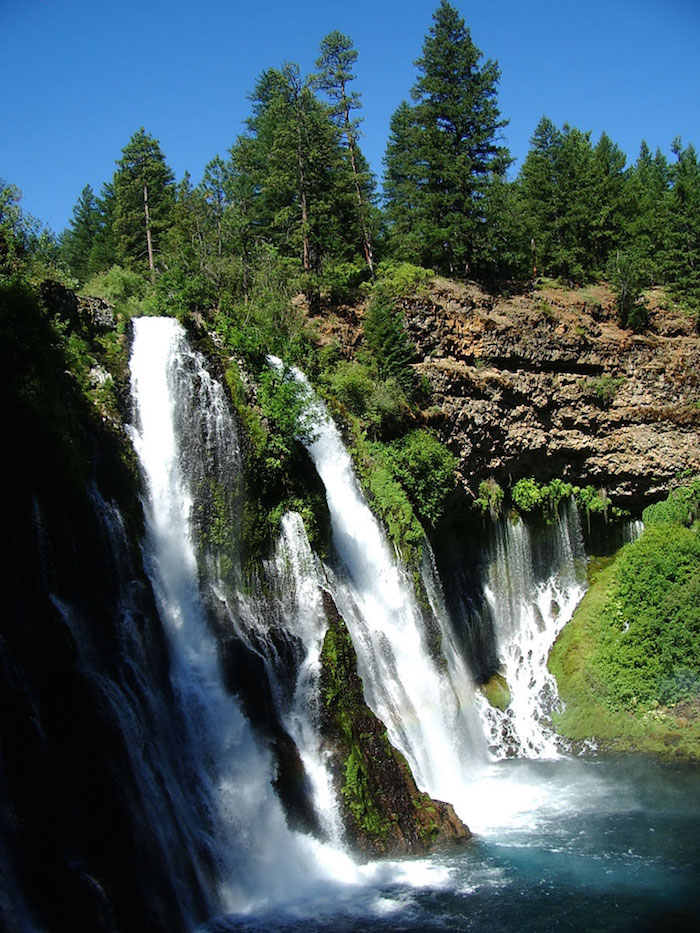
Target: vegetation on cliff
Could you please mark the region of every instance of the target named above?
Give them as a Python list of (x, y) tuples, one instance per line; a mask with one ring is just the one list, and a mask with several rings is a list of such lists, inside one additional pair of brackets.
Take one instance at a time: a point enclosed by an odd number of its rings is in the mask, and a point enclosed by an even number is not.
[(646, 528), (641, 538), (623, 548), (612, 562), (596, 578), (573, 619), (564, 630), (550, 655), (550, 667), (556, 677), (566, 708), (556, 722), (561, 733), (572, 739), (593, 738), (613, 747), (700, 756), (700, 538), (697, 525), (700, 511), (700, 478), (674, 488), (666, 501), (645, 510)]

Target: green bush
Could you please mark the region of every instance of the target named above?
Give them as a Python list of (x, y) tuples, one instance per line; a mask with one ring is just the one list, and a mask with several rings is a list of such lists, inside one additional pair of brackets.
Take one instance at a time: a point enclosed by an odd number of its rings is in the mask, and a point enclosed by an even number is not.
[(515, 506), (519, 511), (528, 513), (542, 504), (543, 498), (541, 486), (532, 478), (524, 478), (517, 481), (511, 490), (511, 497)]
[(489, 479), (481, 482), (478, 488), (478, 496), (475, 500), (475, 505), (480, 508), (483, 512), (489, 511), (491, 517), (495, 519), (500, 513), (502, 504), (504, 497), (504, 492), (502, 488), (492, 476)]
[(384, 293), (394, 298), (401, 297), (405, 295), (414, 295), (424, 290), (426, 284), (436, 276), (433, 270), (414, 265), (408, 262), (390, 260), (386, 260), (378, 264), (377, 271), (377, 284)]
[(137, 302), (145, 297), (147, 290), (147, 284), (141, 275), (133, 270), (127, 269), (114, 264), (108, 271), (99, 273), (86, 282), (82, 290), (84, 294), (102, 298), (115, 305), (124, 305), (133, 300)]
[(421, 519), (434, 527), (442, 517), (448, 497), (454, 488), (457, 459), (437, 438), (432, 432), (425, 430), (414, 430), (391, 445), (391, 457), (395, 474), (408, 494)]
[(671, 490), (666, 500), (649, 506), (643, 511), (643, 520), (646, 525), (667, 522), (676, 523), (688, 527), (700, 518), (700, 476), (695, 476), (690, 483)]
[(395, 379), (406, 393), (411, 393), (414, 386), (414, 375), (410, 365), (416, 357), (416, 347), (408, 340), (401, 313), (394, 308), (392, 300), (383, 292), (375, 291), (364, 319), (363, 326), (365, 344), (373, 366), (382, 380)]
[(610, 375), (603, 375), (586, 381), (586, 387), (591, 390), (602, 404), (607, 407), (612, 403), (620, 388), (625, 383), (625, 377), (614, 377)]
[(693, 531), (672, 523), (656, 523), (647, 527), (641, 538), (621, 551), (617, 559), (614, 582), (609, 591), (603, 614), (603, 629), (596, 660), (607, 687), (607, 702), (614, 709), (648, 709), (661, 702), (670, 703), (686, 696), (700, 676), (700, 537)]
[(329, 388), (335, 397), (353, 414), (361, 416), (366, 414), (370, 401), (375, 390), (375, 383), (368, 368), (362, 364), (354, 362), (343, 361), (338, 364), (328, 380)]

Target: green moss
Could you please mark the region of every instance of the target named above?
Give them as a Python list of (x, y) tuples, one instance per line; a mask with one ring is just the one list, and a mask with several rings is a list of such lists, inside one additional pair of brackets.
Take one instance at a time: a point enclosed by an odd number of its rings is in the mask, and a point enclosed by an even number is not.
[(509, 686), (504, 676), (499, 673), (495, 673), (488, 682), (480, 687), (482, 692), (491, 706), (503, 711), (507, 708), (511, 701), (511, 694)]
[(598, 661), (608, 603), (617, 582), (618, 564), (614, 563), (598, 571), (593, 583), (573, 617), (561, 633), (550, 654), (549, 667), (556, 678), (560, 695), (565, 705), (564, 711), (555, 715), (554, 720), (558, 732), (572, 741), (594, 740), (602, 747), (700, 759), (700, 708), (697, 703), (682, 703), (670, 708), (653, 705), (643, 710), (617, 708), (609, 702), (610, 688), (609, 673)]
[(346, 803), (362, 830), (374, 838), (383, 839), (388, 835), (391, 827), (391, 822), (380, 814), (370, 789), (370, 781), (364, 758), (359, 745), (354, 744), (345, 762), (344, 773), (344, 781), (340, 791)]

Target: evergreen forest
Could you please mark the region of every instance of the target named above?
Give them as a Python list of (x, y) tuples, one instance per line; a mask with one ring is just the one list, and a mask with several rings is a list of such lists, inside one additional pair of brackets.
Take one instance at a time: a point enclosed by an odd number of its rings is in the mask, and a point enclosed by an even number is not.
[(453, 278), (475, 280), (497, 291), (546, 275), (574, 285), (606, 279), (618, 290), (622, 318), (637, 330), (644, 328), (644, 311), (638, 300), (645, 287), (659, 285), (694, 314), (700, 313), (700, 167), (694, 145), (678, 137), (671, 142), (672, 159), (642, 143), (632, 164), (606, 132), (593, 141), (591, 133), (568, 124), (558, 127), (545, 115), (533, 130), (529, 152), (514, 179), (508, 176), (507, 120), (498, 105), (499, 63), (484, 58), (458, 10), (442, 0), (424, 41), (414, 83), (392, 115), (381, 181), (371, 173), (362, 151), (362, 90), (355, 86), (356, 51), (350, 37), (334, 31), (321, 40), (315, 72), (305, 76), (293, 62), (263, 71), (250, 94), (251, 110), (244, 129), (225, 154), (213, 156), (197, 184), (187, 175), (176, 179), (158, 142), (141, 126), (125, 144), (112, 175), (97, 193), (87, 184), (76, 201), (69, 227), (57, 236), (21, 214), (19, 191), (7, 179), (0, 192), (3, 274), (8, 274), (28, 253), (54, 276), (86, 292), (179, 314), (217, 309), (235, 322), (281, 287), (288, 295), (304, 292), (314, 312), (326, 301), (349, 300), (388, 263), (406, 262)]

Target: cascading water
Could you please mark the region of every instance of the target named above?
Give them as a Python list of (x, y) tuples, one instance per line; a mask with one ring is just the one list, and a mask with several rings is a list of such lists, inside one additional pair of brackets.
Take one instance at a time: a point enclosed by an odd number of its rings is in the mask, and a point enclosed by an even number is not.
[(207, 373), (201, 357), (189, 348), (182, 328), (173, 319), (136, 319), (131, 364), (135, 422), (131, 432), (147, 488), (145, 560), (170, 641), (173, 689), (188, 717), (187, 745), (197, 763), (196, 792), (204, 799), (213, 819), (211, 844), (220, 877), (219, 891), (225, 908), (240, 911), (302, 889), (309, 878), (319, 875), (312, 854), (286, 826), (279, 801), (271, 788), (272, 766), (268, 755), (260, 749), (238, 704), (223, 687), (216, 641), (207, 621), (200, 591), (192, 526), (193, 492), (187, 477), (204, 475), (212, 451), (236, 465), (237, 451), (235, 430), (223, 401), (222, 389)]
[[(311, 550), (302, 518), (297, 512), (286, 512), (281, 519), (279, 538), (273, 559), (266, 564), (265, 575), (272, 590), (272, 602), (258, 597), (241, 601), (239, 608), (247, 631), (255, 633), (258, 644), (267, 644), (264, 659), (268, 678), (271, 684), (280, 721), (295, 744), (310, 782), (313, 805), (321, 831), (335, 845), (342, 845), (343, 831), (331, 778), (320, 744), (319, 723), (319, 695), (320, 659), (327, 622), (321, 596), (321, 587), (327, 584), (321, 563)], [(273, 618), (276, 640), (283, 640), (288, 649), (283, 657), (266, 638)]]
[[(328, 574), (337, 605), (348, 626), (356, 650), (367, 702), (387, 727), (391, 741), (405, 753), (418, 786), (435, 798), (450, 801), (466, 821), (469, 777), (486, 755), (474, 724), (473, 692), (467, 682), (454, 682), (452, 676), (464, 677), (466, 672), (454, 665), (451, 670), (434, 659), (427, 643), (422, 615), (412, 586), (392, 554), (377, 521), (360, 491), (347, 450), (335, 425), (312, 394), (305, 377), (296, 368), (291, 372), (307, 394), (307, 415), (315, 437), (306, 446), (324, 485), (331, 519), (334, 545), (341, 562), (337, 572)], [(282, 363), (270, 357), (271, 364), (281, 371)]]
[(558, 755), (558, 743), (554, 731), (547, 725), (558, 702), (556, 683), (547, 668), (547, 658), (558, 633), (569, 620), (586, 589), (585, 556), (577, 511), (570, 503), (544, 533), (548, 540), (540, 543), (540, 563), (544, 565), (536, 570), (531, 533), (521, 519), (503, 521), (497, 526), (495, 543), (489, 563), (485, 594), (494, 624), (499, 662), (511, 697), (505, 712), (483, 701), (482, 715), (490, 737), (492, 750), (496, 756), (545, 757)]

